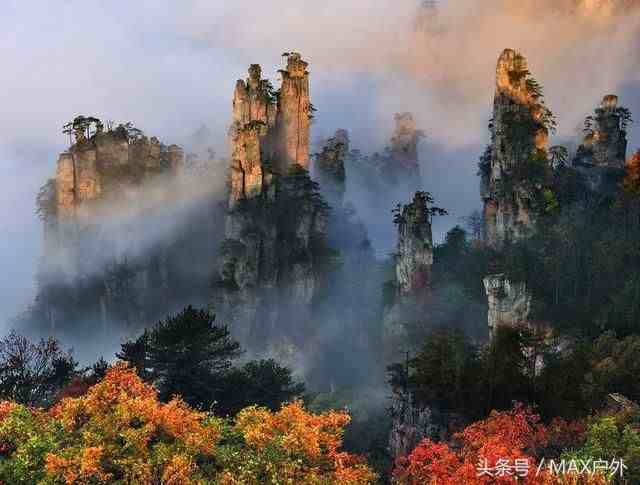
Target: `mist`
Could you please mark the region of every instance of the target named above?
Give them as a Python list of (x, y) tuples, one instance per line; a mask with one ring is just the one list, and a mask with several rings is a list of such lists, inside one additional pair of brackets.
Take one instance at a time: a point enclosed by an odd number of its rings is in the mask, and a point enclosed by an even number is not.
[[(228, 155), (226, 132), (230, 118), (232, 90), (236, 79), (244, 77), (249, 63), (262, 63), (264, 73), (276, 82), (277, 61), (283, 51), (297, 50), (310, 62), (312, 101), (318, 109), (311, 137), (318, 143), (339, 128), (349, 129), (353, 147), (369, 154), (383, 149), (393, 129), (393, 112), (411, 111), (427, 136), (420, 148), (422, 184), (450, 214), (434, 221), (434, 239), (441, 242), (447, 230), (480, 205), (476, 161), (488, 139), (487, 122), (490, 117), (496, 58), (505, 47), (519, 48), (529, 61), (530, 72), (545, 86), (547, 103), (558, 117), (559, 130), (552, 142), (575, 147), (582, 121), (606, 93), (618, 93), (631, 112), (640, 113), (640, 13), (635, 2), (578, 2), (571, 0), (521, 1), (516, 8), (509, 0), (440, 1), (433, 10), (415, 0), (331, 1), (316, 4), (278, 0), (261, 4), (245, 0), (229, 3), (194, 0), (180, 2), (147, 0), (133, 4), (119, 0), (103, 4), (73, 0), (57, 6), (52, 14), (49, 1), (9, 0), (0, 5), (0, 54), (6, 75), (0, 78), (3, 115), (0, 120), (0, 227), (6, 229), (0, 248), (0, 265), (5, 271), (0, 285), (0, 324), (24, 309), (35, 295), (34, 276), (43, 249), (41, 223), (33, 212), (36, 189), (55, 173), (56, 155), (67, 147), (60, 127), (79, 113), (132, 122), (168, 143), (193, 144), (192, 134), (204, 123), (210, 132), (209, 143), (223, 159)], [(377, 256), (383, 256), (394, 248), (391, 214), (368, 214), (357, 195), (353, 201), (368, 227)], [(640, 145), (639, 129), (631, 126), (630, 149)], [(164, 237), (162, 232), (149, 237), (151, 242)], [(382, 232), (372, 226), (382, 219)], [(390, 207), (407, 200), (389, 200)]]

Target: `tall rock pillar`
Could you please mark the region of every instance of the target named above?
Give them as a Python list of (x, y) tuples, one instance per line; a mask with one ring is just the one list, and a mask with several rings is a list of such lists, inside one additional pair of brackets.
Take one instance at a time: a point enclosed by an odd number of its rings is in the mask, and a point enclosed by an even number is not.
[(291, 166), (295, 164), (307, 169), (309, 164), (309, 151), (310, 129), (312, 113), (312, 107), (310, 102), (308, 62), (303, 61), (300, 54), (295, 52), (288, 55), (286, 69), (280, 71), (282, 78), (282, 82), (280, 90), (277, 119), (279, 141), (278, 142), (279, 155), (274, 166), (279, 173), (286, 173)]
[[(513, 49), (505, 49), (499, 57), (496, 68), (496, 87), (493, 110), (493, 117), (489, 125), (491, 141), (480, 162), (481, 186), (481, 196), (484, 203), (485, 241), (488, 246), (500, 250), (506, 240), (515, 240), (525, 237), (529, 229), (536, 227), (534, 204), (539, 188), (530, 180), (528, 167), (533, 163), (548, 163), (546, 148), (549, 136), (549, 129), (553, 128), (553, 116), (543, 101), (542, 89), (531, 75), (525, 57)], [(511, 282), (500, 273), (485, 277), (484, 284), (488, 300), (488, 325), (492, 331), (499, 325), (517, 326), (526, 322), (529, 315), (531, 297), (525, 285)]]
[(496, 70), (496, 89), (493, 110), (493, 116), (490, 126), (491, 142), (481, 160), (480, 166), (482, 178), (481, 195), (484, 202), (485, 236), (486, 242), (493, 247), (500, 247), (506, 239), (518, 239), (526, 233), (526, 229), (534, 225), (533, 214), (530, 208), (533, 195), (526, 181), (518, 177), (521, 168), (536, 156), (546, 156), (546, 147), (549, 134), (547, 126), (550, 115), (549, 111), (542, 102), (540, 88), (530, 75), (526, 59), (519, 53), (511, 49), (505, 49), (498, 59)]
[[(246, 346), (264, 346), (271, 336), (286, 329), (275, 328), (295, 319), (306, 320), (319, 280), (320, 249), (324, 246), (326, 219), (326, 204), (317, 192), (317, 187), (308, 175), (310, 114), (309, 81), (306, 62), (296, 53), (290, 53), (287, 60), (287, 68), (281, 71), (282, 83), (280, 90), (275, 91), (268, 80), (262, 79), (259, 65), (251, 65), (248, 79), (237, 81), (234, 92), (232, 125), (230, 131), (232, 155), (229, 177), (229, 198), (225, 229), (225, 240), (221, 249), (220, 276), (214, 298), (215, 307), (227, 321), (237, 323), (238, 336)], [(293, 331), (302, 329), (299, 324)]]
[(595, 109), (594, 114), (586, 118), (584, 128), (585, 136), (578, 149), (573, 163), (591, 190), (598, 191), (615, 191), (623, 174), (626, 158), (628, 144), (626, 131), (627, 125), (631, 120), (631, 115), (628, 109), (618, 105), (618, 97), (614, 95), (605, 95), (599, 107)]
[(395, 279), (392, 286), (393, 295), (387, 292), (383, 320), (385, 339), (385, 362), (396, 362), (407, 351), (417, 351), (408, 347), (406, 324), (424, 322), (426, 312), (431, 292), (431, 276), (433, 260), (433, 249), (431, 215), (434, 209), (430, 208), (428, 194), (421, 192), (416, 192), (411, 203), (399, 207), (395, 214), (394, 221), (398, 228), (397, 251), (395, 257)]

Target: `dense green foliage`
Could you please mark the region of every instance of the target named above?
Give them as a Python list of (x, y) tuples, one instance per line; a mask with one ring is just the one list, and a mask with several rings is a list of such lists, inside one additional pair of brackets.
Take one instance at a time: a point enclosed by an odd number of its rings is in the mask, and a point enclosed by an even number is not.
[(426, 340), (420, 353), (405, 365), (395, 365), (390, 368), (391, 384), (395, 387), (405, 387), (413, 393), (419, 403), (437, 406), (441, 410), (459, 412), (472, 419), (484, 416), (493, 409), (507, 409), (516, 401), (536, 404), (544, 417), (550, 419), (554, 417), (576, 418), (585, 416), (602, 407), (609, 393), (620, 393), (635, 401), (640, 401), (640, 385), (637, 378), (640, 372), (640, 336), (617, 338), (611, 333), (606, 333), (593, 341), (585, 338), (572, 340), (562, 339), (551, 341), (544, 335), (527, 330), (502, 327), (497, 330), (488, 346), (474, 346), (460, 330), (435, 330)]
[(168, 318), (142, 333), (137, 339), (123, 343), (121, 351), (117, 356), (134, 367), (142, 378), (154, 384), (158, 390), (160, 398), (165, 401), (178, 394), (191, 406), (206, 409), (212, 409), (218, 414), (224, 416), (233, 414), (248, 405), (255, 404), (275, 410), (283, 403), (293, 400), (304, 392), (304, 385), (294, 381), (291, 371), (272, 360), (252, 361), (240, 367), (233, 367), (234, 362), (242, 353), (240, 346), (231, 336), (226, 326), (216, 324), (215, 317), (205, 310), (188, 307), (179, 313)]

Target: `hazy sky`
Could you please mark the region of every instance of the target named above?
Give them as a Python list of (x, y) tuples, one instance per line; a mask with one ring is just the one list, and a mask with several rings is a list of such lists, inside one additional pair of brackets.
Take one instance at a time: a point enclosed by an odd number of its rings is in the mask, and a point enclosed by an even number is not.
[[(32, 202), (38, 187), (54, 173), (57, 154), (66, 144), (60, 132), (62, 124), (81, 112), (107, 119), (133, 121), (147, 133), (159, 135), (166, 142), (183, 142), (204, 122), (212, 129), (214, 146), (223, 154), (234, 81), (245, 74), (248, 63), (262, 63), (264, 73), (275, 81), (283, 51), (299, 50), (310, 63), (313, 103), (318, 109), (312, 139), (328, 136), (337, 128), (350, 129), (354, 146), (368, 153), (381, 148), (388, 137), (395, 111), (412, 111), (428, 137), (422, 148), (424, 185), (452, 215), (436, 227), (438, 233), (479, 205), (476, 160), (487, 140), (486, 123), (490, 115), (496, 57), (504, 47), (519, 48), (529, 58), (531, 71), (546, 88), (548, 104), (559, 117), (558, 141), (575, 142), (578, 125), (604, 94), (616, 91), (640, 120), (639, 11), (630, 7), (622, 15), (600, 5), (601, 0), (589, 0), (590, 9), (575, 9), (575, 0), (443, 0), (436, 15), (419, 17), (419, 0), (326, 0), (322, 2), (235, 0), (179, 0), (99, 1), (1, 0), (0, 5), (0, 225), (0, 321), (26, 305), (32, 297), (33, 274), (40, 252), (40, 230)], [(631, 128), (632, 148), (640, 145), (638, 126)]]

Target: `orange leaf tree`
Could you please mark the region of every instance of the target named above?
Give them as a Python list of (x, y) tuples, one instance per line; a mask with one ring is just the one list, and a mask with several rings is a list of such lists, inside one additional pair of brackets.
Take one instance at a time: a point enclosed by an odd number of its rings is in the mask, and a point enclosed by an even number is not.
[(235, 421), (220, 419), (209, 413), (193, 410), (177, 396), (167, 403), (159, 402), (156, 390), (141, 380), (132, 369), (123, 364), (118, 364), (108, 370), (104, 379), (81, 396), (64, 398), (48, 412), (8, 402), (0, 402), (0, 483), (23, 484), (71, 484), (124, 483), (177, 485), (196, 484), (326, 483), (365, 484), (375, 481), (375, 475), (360, 458), (340, 451), (343, 429), (350, 419), (345, 413), (333, 412), (317, 415), (307, 412), (299, 402), (292, 403), (275, 412), (253, 406), (240, 412)]
[(589, 476), (579, 477), (568, 475), (562, 476), (549, 474), (543, 466), (539, 473), (537, 467), (544, 451), (554, 445), (553, 440), (563, 441), (575, 431), (575, 426), (555, 420), (552, 433), (540, 422), (540, 418), (529, 409), (518, 405), (511, 410), (503, 412), (494, 412), (486, 419), (472, 424), (454, 437), (457, 446), (453, 448), (445, 443), (436, 443), (428, 439), (423, 441), (407, 456), (398, 459), (393, 474), (395, 484), (417, 485), (421, 484), (458, 485), (511, 484), (519, 483), (533, 485), (542, 485), (567, 483), (596, 484), (605, 483), (601, 476)]

